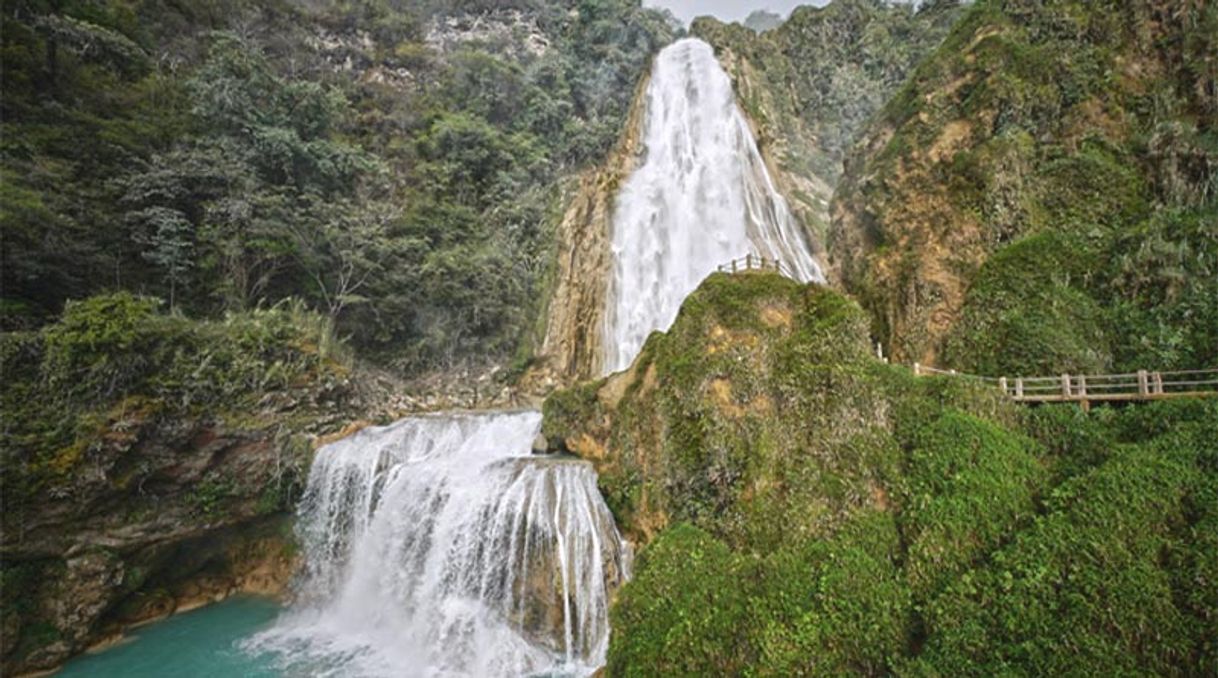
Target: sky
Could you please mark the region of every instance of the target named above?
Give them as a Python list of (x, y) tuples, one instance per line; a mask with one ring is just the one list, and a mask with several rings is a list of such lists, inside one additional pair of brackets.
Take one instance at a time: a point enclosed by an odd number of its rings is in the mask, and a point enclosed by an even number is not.
[(681, 20), (687, 24), (696, 16), (711, 15), (726, 21), (743, 21), (753, 10), (762, 9), (772, 11), (786, 17), (794, 7), (802, 5), (824, 5), (828, 0), (644, 0), (644, 5), (669, 9)]

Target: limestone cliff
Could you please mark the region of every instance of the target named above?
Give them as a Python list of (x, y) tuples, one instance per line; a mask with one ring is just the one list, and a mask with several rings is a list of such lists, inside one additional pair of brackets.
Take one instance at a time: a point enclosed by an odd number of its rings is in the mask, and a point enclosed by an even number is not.
[(936, 46), (960, 12), (954, 2), (925, 3), (918, 12), (907, 6), (859, 0), (837, 0), (824, 7), (799, 7), (783, 25), (760, 34), (740, 24), (724, 24), (708, 17), (696, 20), (690, 32), (712, 44), (733, 81), (741, 106), (753, 125), (759, 147), (780, 190), (813, 238), (821, 256), (827, 241), (830, 197), (841, 173), (845, 153), (870, 116), (894, 93), (920, 58)]
[(1129, 370), (1147, 366), (1201, 367), (1215, 361), (1218, 253), (1218, 158), (1214, 144), (1218, 106), (1215, 94), (1218, 9), (1205, 3), (1140, 1), (1132, 3), (989, 1), (976, 3), (870, 126), (849, 160), (833, 206), (830, 252), (847, 290), (856, 295), (872, 315), (874, 330), (896, 358), (991, 373)]
[(638, 161), (646, 103), (645, 95), (648, 79), (644, 78), (638, 85), (625, 127), (615, 148), (601, 166), (586, 171), (579, 179), (558, 228), (556, 236), (556, 269), (552, 295), (547, 308), (545, 333), (539, 356), (540, 362), (523, 380), (526, 391), (547, 392), (558, 384), (568, 384), (600, 374), (603, 357), (602, 337), (611, 263), (609, 239), (614, 206), (619, 186), (635, 168)]

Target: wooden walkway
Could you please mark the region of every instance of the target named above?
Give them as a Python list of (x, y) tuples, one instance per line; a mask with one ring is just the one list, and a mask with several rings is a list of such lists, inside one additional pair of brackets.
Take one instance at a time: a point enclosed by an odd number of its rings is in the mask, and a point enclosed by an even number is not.
[(1171, 371), (1152, 371), (1144, 370), (1123, 374), (1079, 375), (1064, 374), (1045, 377), (1003, 377), (995, 378), (959, 373), (953, 370), (942, 370), (914, 363), (913, 370), (917, 376), (944, 375), (975, 380), (996, 386), (1015, 401), (1025, 403), (1046, 403), (1073, 402), (1082, 404), (1086, 410), (1092, 402), (1111, 402), (1144, 401), (1177, 398), (1218, 397), (1218, 369)]
[(785, 263), (779, 260), (771, 259), (750, 253), (745, 256), (718, 266), (717, 271), (731, 274), (753, 271), (766, 271), (775, 272), (788, 278), (799, 281), (797, 277)]
[[(944, 375), (979, 381), (999, 388), (1014, 401), (1028, 404), (1069, 402), (1080, 403), (1085, 410), (1094, 402), (1115, 402), (1144, 401), (1177, 398), (1218, 397), (1218, 368), (1180, 371), (1151, 371), (1145, 370), (1124, 374), (1073, 375), (1064, 373), (1056, 376), (1034, 377), (986, 377), (939, 369), (914, 363), (913, 370), (916, 376)], [(718, 267), (719, 272), (735, 274), (753, 271), (771, 271), (792, 279), (798, 279), (784, 262), (750, 253)], [(877, 345), (877, 356), (886, 361), (881, 347)]]

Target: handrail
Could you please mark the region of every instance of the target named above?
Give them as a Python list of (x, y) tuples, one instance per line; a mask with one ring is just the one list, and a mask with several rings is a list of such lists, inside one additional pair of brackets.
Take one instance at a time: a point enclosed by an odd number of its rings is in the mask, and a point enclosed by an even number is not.
[(1133, 373), (1113, 374), (1075, 374), (1063, 373), (1057, 376), (1007, 377), (987, 377), (940, 369), (914, 363), (913, 368), (915, 376), (938, 375), (976, 380), (989, 384), (995, 384), (1013, 401), (1027, 403), (1062, 402), (1079, 402), (1086, 409), (1092, 401), (1118, 401), (1149, 400), (1180, 397), (1218, 397), (1218, 368), (1166, 371), (1139, 370)]
[(790, 279), (799, 280), (786, 263), (778, 259), (767, 258), (763, 256), (750, 253), (744, 256), (730, 261), (717, 267), (718, 272), (735, 274), (752, 271), (772, 271)]

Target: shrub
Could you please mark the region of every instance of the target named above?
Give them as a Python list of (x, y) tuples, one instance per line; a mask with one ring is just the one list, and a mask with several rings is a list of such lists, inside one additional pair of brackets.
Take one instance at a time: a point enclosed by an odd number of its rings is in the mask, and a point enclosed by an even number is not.
[(1020, 525), (1034, 517), (1036, 495), (1046, 487), (1046, 472), (1036, 454), (1037, 448), (1031, 440), (1005, 431), (989, 422), (950, 409), (916, 435), (907, 470), (906, 491), (902, 509), (903, 534), (908, 545), (905, 568), (913, 592), (922, 597), (933, 593), (981, 557), (989, 552)]
[(1107, 675), (1152, 673), (1177, 676), (1193, 657), (1193, 622), (1174, 604), (1171, 573), (1163, 566), (1162, 555), (1185, 520), (1185, 498), (1200, 480), (1197, 464), (1202, 437), (1186, 428), (1142, 445), (1120, 447), (1105, 464), (1052, 490), (1046, 516), (993, 555), (987, 564), (961, 576), (928, 606), (926, 618), (929, 641), (920, 662), (946, 675), (1001, 673), (1013, 666), (1038, 675), (1058, 675), (1085, 666), (1089, 672)]

